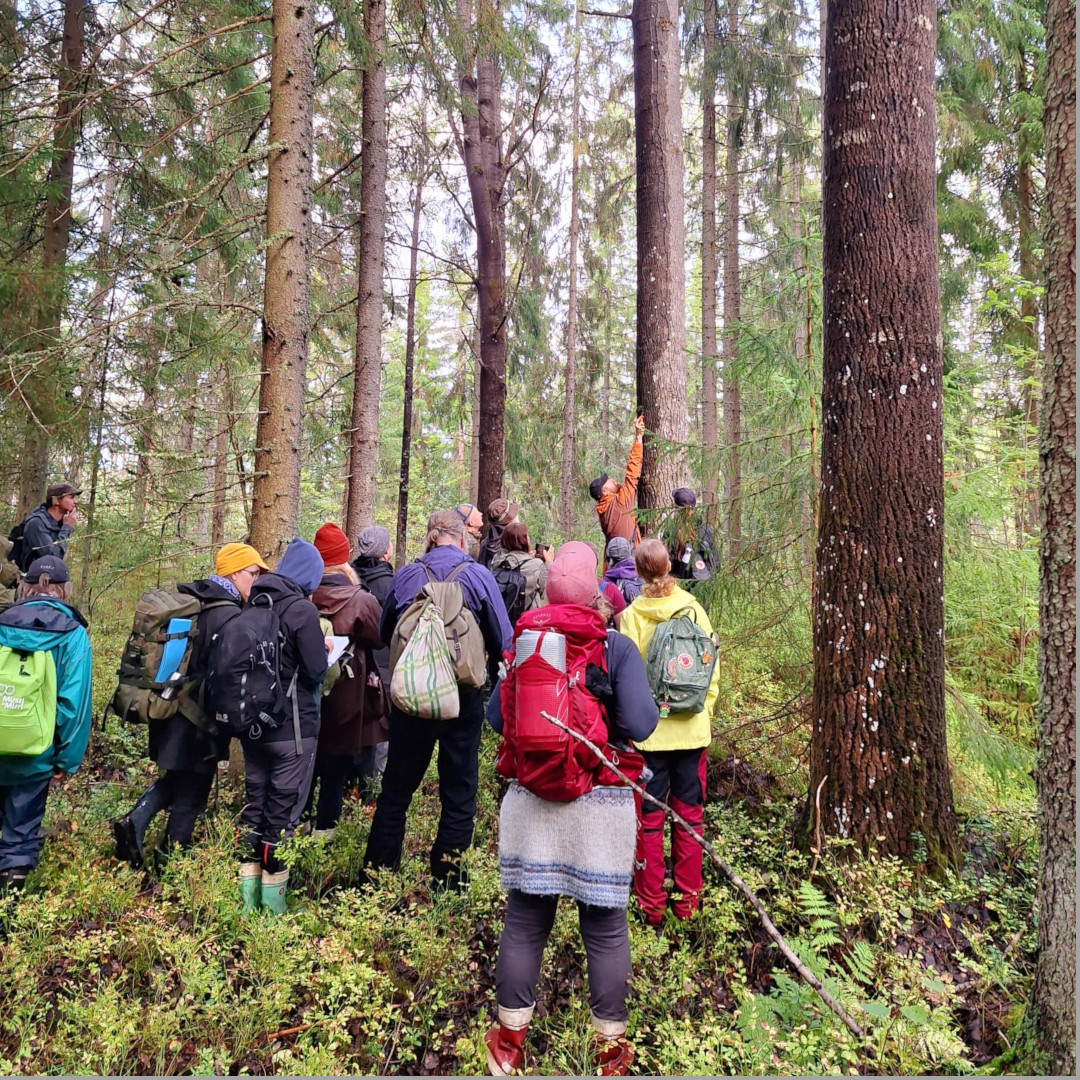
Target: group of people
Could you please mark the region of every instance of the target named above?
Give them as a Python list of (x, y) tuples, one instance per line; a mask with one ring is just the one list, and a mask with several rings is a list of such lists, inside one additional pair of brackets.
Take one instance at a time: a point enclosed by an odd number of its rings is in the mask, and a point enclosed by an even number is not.
[[(671, 833), (671, 895), (664, 859), (665, 817), (661, 806), (635, 794), (624, 776), (638, 777), (651, 799), (670, 803), (696, 832), (702, 830), (706, 760), (719, 673), (709, 615), (673, 574), (694, 580), (706, 544), (692, 513), (680, 513), (671, 537), (642, 539), (635, 515), (642, 429), (639, 421), (623, 484), (602, 475), (590, 487), (605, 540), (602, 557), (592, 544), (534, 545), (516, 503), (498, 498), (483, 516), (471, 503), (430, 515), (421, 556), (394, 572), (390, 533), (375, 525), (351, 539), (333, 523), (289, 542), (274, 568), (248, 543), (229, 543), (216, 553), (212, 575), (176, 586), (177, 597), (198, 601), (183, 669), (182, 708), (167, 705), (170, 683), (149, 682), (148, 752), (160, 773), (114, 826), (117, 856), (138, 867), (149, 861), (144, 842), (154, 816), (169, 811), (155, 860), (189, 844), (231, 737), (239, 738), (245, 765), (245, 794), (238, 832), (240, 900), (245, 911), (285, 912), (289, 873), (281, 849), (307, 818), (314, 833), (332, 841), (349, 783), (379, 779), (363, 863), (368, 879), (400, 866), (410, 804), (437, 749), (440, 817), (429, 857), (433, 888), (462, 887), (476, 813), (481, 735), (484, 718), (502, 736), (497, 769), (510, 781), (499, 813), (499, 873), (508, 897), (496, 973), (498, 1020), (485, 1037), (490, 1072), (504, 1076), (522, 1068), (541, 960), (561, 894), (576, 900), (588, 961), (591, 1010), (601, 1074), (624, 1075), (634, 1060), (626, 1035), (631, 968), (627, 916), (631, 892), (649, 926), (694, 917), (702, 892), (702, 848), (681, 826)], [(42, 667), (46, 699), (51, 671), (55, 700), (38, 743), (18, 749), (7, 735), (15, 686), (0, 686), (0, 889), (17, 892), (41, 855), (41, 825), (51, 777), (79, 768), (90, 732), (90, 646), (63, 558), (78, 493), (71, 485), (55, 485), (42, 508), (49, 521), (22, 528), (18, 556), (32, 556), (17, 586), (16, 602), (0, 614), (0, 683), (11, 667)], [(451, 709), (425, 711), (432, 689), (414, 675), (449, 664)], [(580, 720), (605, 749), (598, 755), (568, 734)], [(700, 692), (687, 698), (678, 676), (697, 672)], [(544, 728), (563, 702), (566, 735)], [(673, 499), (681, 511), (694, 511), (693, 493), (681, 488)], [(434, 640), (431, 658), (416, 654), (423, 642)]]

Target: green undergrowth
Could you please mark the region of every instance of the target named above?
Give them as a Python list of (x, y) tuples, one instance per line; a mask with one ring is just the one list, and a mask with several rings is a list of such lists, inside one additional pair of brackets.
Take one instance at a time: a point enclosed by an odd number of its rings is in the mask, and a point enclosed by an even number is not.
[[(437, 825), (437, 783), (431, 774), (413, 806), (405, 866), (372, 886), (355, 888), (369, 820), (353, 803), (332, 843), (301, 837), (294, 842), (288, 916), (240, 915), (233, 830), (241, 793), (222, 783), (193, 850), (176, 856), (157, 876), (135, 872), (113, 860), (110, 824), (152, 774), (137, 757), (141, 733), (113, 724), (99, 737), (87, 768), (52, 792), (44, 857), (19, 905), (0, 901), (7, 937), (0, 964), (0, 1071), (7, 1073), (481, 1073), (482, 1035), (494, 1018), (494, 972), (502, 908), (494, 848), (500, 786), (493, 769), (495, 738), (485, 737), (476, 840), (464, 893), (431, 894), (425, 856)], [(936, 884), (891, 859), (862, 860), (834, 845), (815, 868), (791, 843), (797, 802), (782, 794), (767, 805), (714, 801), (707, 810), (707, 832), (721, 854), (758, 892), (797, 953), (867, 1031), (860, 1043), (787, 966), (744, 901), (707, 863), (704, 911), (688, 925), (668, 925), (659, 936), (632, 916), (631, 1030), (641, 1072), (659, 1074), (915, 1072), (968, 1073), (1006, 1048), (1028, 981), (1036, 934), (1031, 913), (1036, 861), (1031, 815), (972, 811), (963, 819), (968, 851), (963, 873)], [(546, 954), (529, 1048), (528, 1070), (539, 1074), (592, 1072), (585, 958), (572, 905), (564, 901)]]

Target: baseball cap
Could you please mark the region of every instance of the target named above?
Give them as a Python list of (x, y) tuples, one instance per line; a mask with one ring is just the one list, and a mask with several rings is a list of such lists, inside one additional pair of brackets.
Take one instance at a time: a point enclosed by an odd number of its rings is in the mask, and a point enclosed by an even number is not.
[(589, 491), (590, 495), (594, 501), (599, 501), (603, 493), (603, 488), (610, 477), (605, 471), (589, 484)]
[(516, 503), (511, 502), (504, 498), (500, 498), (493, 501), (488, 508), (488, 517), (491, 522), (497, 524), (506, 524), (518, 516), (520, 508)]
[(607, 559), (613, 562), (620, 562), (632, 556), (632, 547), (629, 540), (623, 537), (616, 537), (612, 538), (608, 543), (605, 552)]
[(69, 571), (63, 560), (55, 556), (47, 555), (38, 558), (31, 563), (25, 575), (25, 580), (32, 584), (37, 584), (43, 575), (47, 576), (52, 583), (65, 583), (70, 581)]
[(69, 495), (80, 495), (82, 490), (67, 482), (60, 482), (50, 486), (46, 492), (46, 499), (50, 501), (55, 499), (59, 499)]

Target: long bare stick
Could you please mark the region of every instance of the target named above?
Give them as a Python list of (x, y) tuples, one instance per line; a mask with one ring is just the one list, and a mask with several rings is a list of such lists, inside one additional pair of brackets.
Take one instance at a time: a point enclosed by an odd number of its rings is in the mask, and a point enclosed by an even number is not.
[(797, 974), (817, 993), (822, 1000), (860, 1041), (865, 1037), (863, 1029), (825, 988), (820, 981), (799, 959), (775, 926), (758, 896), (720, 856), (710, 842), (692, 828), (684, 818), (665, 803), (653, 796), (619, 769), (596, 744), (545, 711), (541, 711), (541, 716), (591, 749), (606, 766), (644, 799), (654, 804), (689, 833), (710, 857), (723, 874), (743, 895), (759, 916), (763, 926)]

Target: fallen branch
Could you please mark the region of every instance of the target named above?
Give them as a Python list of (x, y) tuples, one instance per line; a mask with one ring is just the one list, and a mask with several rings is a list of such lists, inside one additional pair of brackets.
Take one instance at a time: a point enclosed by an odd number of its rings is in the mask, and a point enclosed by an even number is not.
[(814, 836), (815, 842), (811, 850), (814, 856), (808, 877), (812, 877), (816, 871), (822, 850), (821, 834), (820, 799), (821, 791), (828, 777), (827, 773), (818, 785), (815, 796)]
[(541, 711), (541, 716), (591, 749), (608, 768), (643, 798), (654, 804), (689, 833), (710, 857), (723, 874), (743, 895), (759, 916), (763, 926), (797, 974), (812, 988), (829, 1008), (860, 1041), (864, 1038), (864, 1030), (826, 989), (818, 978), (799, 959), (772, 922), (761, 900), (720, 856), (710, 842), (694, 830), (684, 818), (661, 800), (651, 795), (619, 769), (596, 744), (545, 711)]

